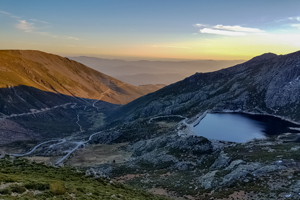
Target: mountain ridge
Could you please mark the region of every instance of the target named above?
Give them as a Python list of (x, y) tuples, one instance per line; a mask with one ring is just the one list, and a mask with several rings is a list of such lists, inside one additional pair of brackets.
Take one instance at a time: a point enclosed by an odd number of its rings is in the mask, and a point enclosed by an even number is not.
[(0, 50), (0, 55), (1, 65), (0, 69), (1, 73), (0, 78), (0, 87), (16, 86), (21, 85), (31, 86), (41, 90), (79, 97), (105, 101), (116, 104), (125, 104), (140, 96), (146, 94), (141, 88), (125, 83), (88, 67), (75, 61), (56, 55), (34, 50)]
[[(234, 111), (264, 113), (284, 117), (294, 121), (300, 122), (300, 112), (297, 112), (299, 107), (296, 102), (300, 101), (300, 92), (296, 89), (300, 87), (300, 51), (289, 54), (277, 56), (273, 54), (263, 54), (261, 58), (259, 56), (244, 63), (240, 64), (213, 72), (203, 73), (197, 73), (180, 81), (155, 92), (147, 95), (119, 108), (116, 112), (120, 112), (129, 121), (142, 117), (151, 117), (157, 115), (167, 115), (174, 114), (183, 115), (187, 117), (192, 117), (207, 110), (216, 111), (229, 110)], [(113, 115), (111, 119), (117, 116)]]

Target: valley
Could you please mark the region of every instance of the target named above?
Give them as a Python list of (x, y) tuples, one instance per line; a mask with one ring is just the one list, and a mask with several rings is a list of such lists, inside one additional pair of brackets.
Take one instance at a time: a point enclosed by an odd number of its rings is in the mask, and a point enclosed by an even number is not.
[(171, 0), (157, 1), (124, 0), (104, 1), (65, 1), (7, 0), (0, 3), (0, 200), (300, 200), (300, 16), (299, 12), (300, 0), (283, 1), (266, 0), (238, 1)]
[[(32, 163), (40, 162), (60, 168), (73, 167), (89, 176), (124, 183), (140, 190), (164, 195), (172, 199), (272, 199), (299, 199), (300, 189), (299, 185), (300, 163), (299, 157), (300, 121), (297, 103), (300, 99), (298, 92), (298, 65), (300, 61), (299, 52), (286, 55), (265, 54), (229, 68), (207, 73), (197, 73), (180, 81), (136, 99), (124, 105), (114, 104), (120, 100), (113, 95), (125, 95), (124, 88), (130, 84), (118, 82), (112, 87), (106, 87), (96, 98), (71, 96), (49, 89), (45, 91), (29, 86), (13, 86), (0, 89), (0, 93), (3, 97), (1, 111), (2, 135), (0, 148), (3, 159), (10, 155), (10, 159), (29, 159)], [(195, 133), (196, 127), (210, 116), (217, 113), (238, 113), (267, 124), (261, 134), (266, 133), (263, 138), (237, 142), (224, 139), (212, 139), (203, 137)], [(228, 134), (224, 128), (219, 127), (220, 134), (224, 135)], [(235, 118), (230, 126), (240, 126)], [(212, 122), (214, 127), (220, 126), (219, 122)], [(282, 130), (277, 130), (280, 124), (284, 124)], [(135, 86), (128, 90), (137, 91)], [(67, 90), (73, 94), (72, 90)]]

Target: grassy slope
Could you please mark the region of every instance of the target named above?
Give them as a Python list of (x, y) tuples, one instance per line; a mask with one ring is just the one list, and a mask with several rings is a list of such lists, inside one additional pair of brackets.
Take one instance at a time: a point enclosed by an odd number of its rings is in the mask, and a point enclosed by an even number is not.
[(161, 200), (166, 199), (165, 197), (157, 196), (134, 189), (122, 184), (109, 182), (109, 181), (102, 178), (94, 179), (90, 177), (87, 177), (82, 173), (70, 168), (56, 168), (36, 163), (31, 163), (27, 160), (23, 159), (16, 159), (12, 160), (7, 157), (0, 159), (0, 199), (59, 199), (128, 199), (132, 200), (136, 199), (155, 200)]

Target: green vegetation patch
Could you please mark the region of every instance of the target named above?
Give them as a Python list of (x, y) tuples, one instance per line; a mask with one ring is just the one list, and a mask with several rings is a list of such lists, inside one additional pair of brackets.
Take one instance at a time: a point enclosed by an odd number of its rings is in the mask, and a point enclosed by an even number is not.
[[(115, 183), (106, 179), (100, 178), (86, 177), (84, 173), (80, 172), (73, 168), (61, 167), (57, 168), (38, 163), (32, 163), (28, 160), (21, 158), (17, 158), (13, 159), (7, 156), (4, 158), (0, 159), (0, 182), (1, 186), (0, 195), (0, 199), (60, 199), (128, 199), (132, 200), (137, 199), (162, 200), (168, 198), (147, 193), (141, 190), (134, 189), (129, 186), (118, 183)], [(12, 196), (12, 193), (17, 195)]]

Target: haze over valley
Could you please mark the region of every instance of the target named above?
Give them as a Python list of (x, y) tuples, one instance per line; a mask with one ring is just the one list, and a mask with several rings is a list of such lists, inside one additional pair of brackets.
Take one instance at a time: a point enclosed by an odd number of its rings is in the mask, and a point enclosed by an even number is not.
[(198, 72), (208, 72), (215, 71), (220, 69), (229, 67), (243, 62), (243, 60), (206, 60), (184, 61), (150, 61), (144, 60), (136, 61), (114, 60), (104, 59), (93, 57), (70, 57), (70, 59), (80, 62), (94, 69), (109, 75), (127, 83), (135, 85), (156, 84), (165, 84), (167, 85), (181, 80)]

